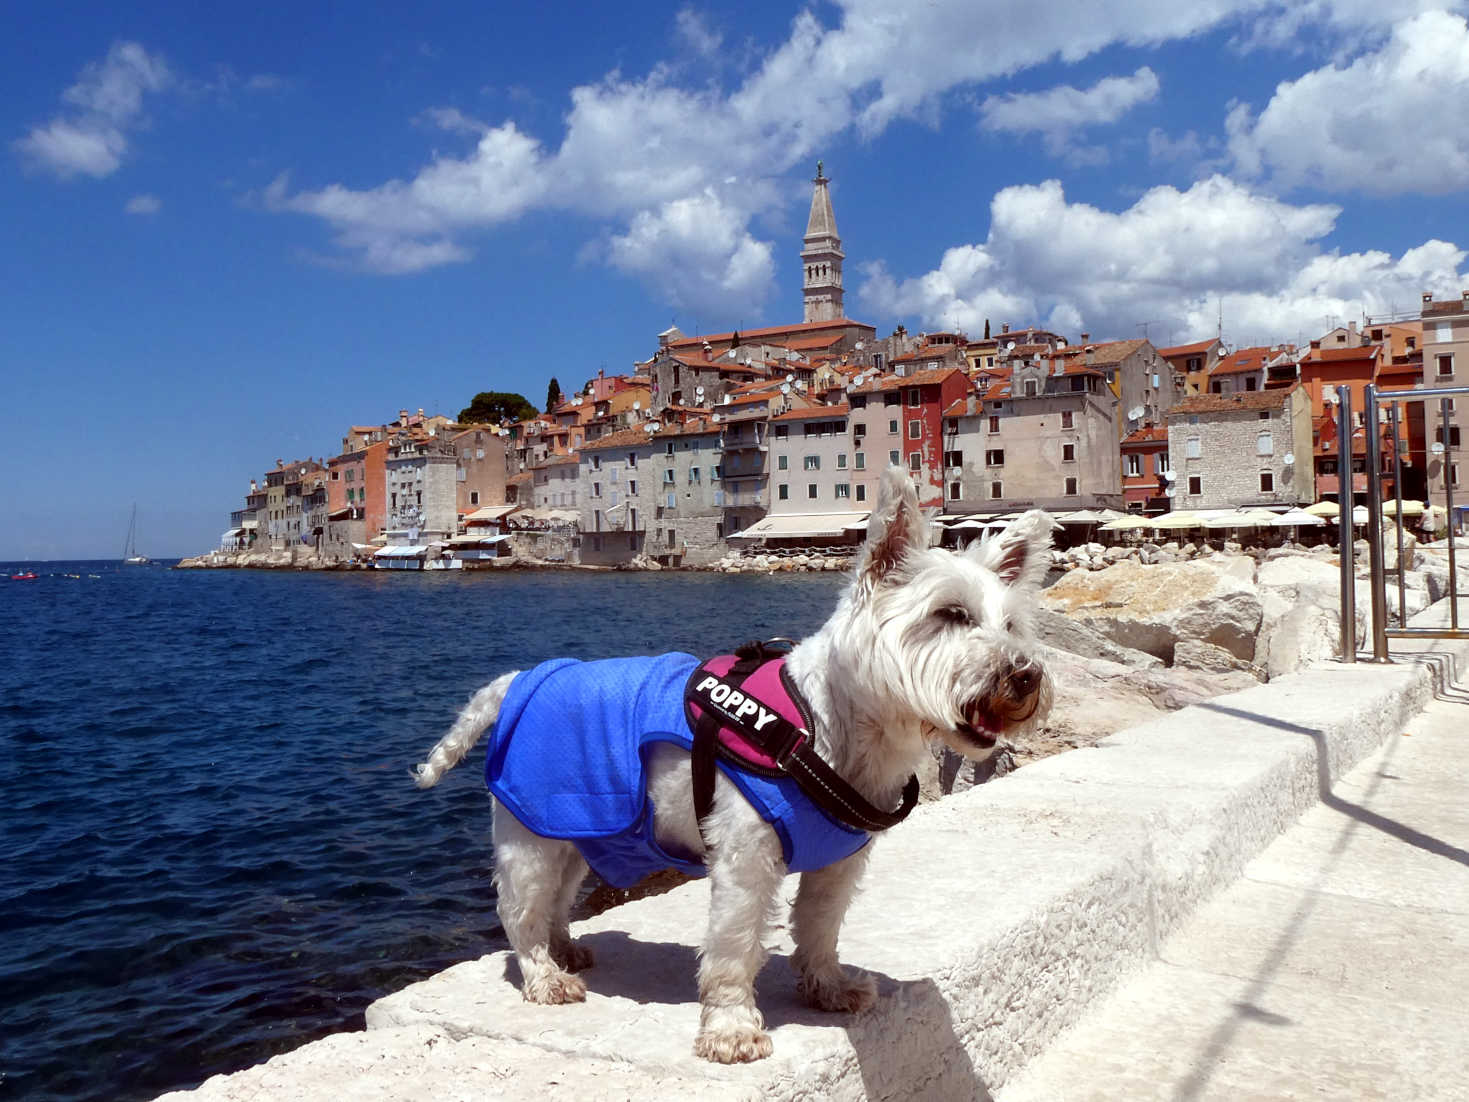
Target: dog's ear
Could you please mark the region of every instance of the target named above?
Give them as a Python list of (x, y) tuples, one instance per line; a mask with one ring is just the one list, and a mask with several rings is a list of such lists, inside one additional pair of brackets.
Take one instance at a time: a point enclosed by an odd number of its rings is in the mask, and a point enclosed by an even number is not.
[(1051, 534), (1057, 523), (1042, 510), (1031, 510), (1015, 520), (999, 535), (971, 545), (966, 552), (1008, 584), (1039, 586), (1050, 564)]
[(879, 484), (877, 504), (869, 520), (867, 537), (858, 574), (860, 582), (867, 586), (878, 584), (892, 574), (906, 556), (928, 547), (928, 525), (919, 505), (915, 485), (900, 467), (892, 466), (885, 471)]

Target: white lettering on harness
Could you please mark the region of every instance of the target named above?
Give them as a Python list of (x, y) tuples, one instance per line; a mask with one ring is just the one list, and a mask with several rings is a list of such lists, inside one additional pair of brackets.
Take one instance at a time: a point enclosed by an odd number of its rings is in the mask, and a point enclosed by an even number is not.
[(718, 679), (711, 674), (701, 681), (695, 688), (695, 692), (702, 692), (719, 683)]
[(752, 700), (746, 698), (737, 709), (735, 714), (737, 719), (756, 714), (760, 709), (758, 705)]
[(731, 691), (730, 687), (722, 682), (718, 682), (710, 691), (709, 695), (711, 700), (715, 703), (723, 703), (726, 698), (730, 695)]
[(779, 713), (769, 711), (758, 702), (711, 674), (702, 680), (695, 687), (695, 693), (707, 693), (709, 701), (722, 706), (723, 711), (736, 721), (752, 716), (756, 716), (752, 727), (759, 732), (779, 718)]
[(760, 716), (755, 725), (756, 731), (762, 731), (764, 727), (778, 718), (776, 714), (767, 711), (762, 707), (760, 710)]

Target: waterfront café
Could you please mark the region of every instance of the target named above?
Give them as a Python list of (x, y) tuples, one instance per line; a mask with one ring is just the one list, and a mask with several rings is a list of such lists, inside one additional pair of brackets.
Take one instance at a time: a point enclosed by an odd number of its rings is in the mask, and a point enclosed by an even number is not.
[(753, 547), (758, 545), (766, 552), (789, 552), (818, 551), (836, 554), (851, 554), (860, 546), (865, 538), (869, 511), (768, 515), (746, 528), (727, 537), (736, 546)]
[(502, 530), (507, 517), (522, 507), (515, 504), (482, 507), (462, 518), (463, 533), (449, 540), (446, 555), (455, 560), (473, 562), (508, 557), (512, 552), (510, 536)]

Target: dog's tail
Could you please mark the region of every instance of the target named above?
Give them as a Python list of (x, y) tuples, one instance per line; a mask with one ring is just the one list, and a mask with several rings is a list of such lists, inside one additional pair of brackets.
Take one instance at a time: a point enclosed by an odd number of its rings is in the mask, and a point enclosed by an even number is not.
[(516, 674), (510, 673), (497, 678), (478, 690), (462, 710), (451, 728), (432, 749), (427, 762), (417, 764), (414, 770), (415, 782), (421, 789), (435, 785), (446, 771), (456, 766), (497, 718), (501, 705)]

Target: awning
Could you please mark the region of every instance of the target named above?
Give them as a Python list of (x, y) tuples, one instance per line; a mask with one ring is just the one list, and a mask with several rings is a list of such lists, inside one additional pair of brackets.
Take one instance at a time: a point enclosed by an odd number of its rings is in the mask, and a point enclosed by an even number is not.
[(259, 521), (255, 519), (251, 519), (243, 521), (243, 527), (248, 530), (256, 530), (259, 526)]
[(426, 545), (395, 545), (381, 548), (376, 552), (375, 557), (395, 558), (400, 557), (416, 557), (424, 555), (430, 550)]
[(839, 513), (769, 515), (742, 531), (734, 534), (733, 538), (788, 538), (811, 537), (839, 537), (850, 531), (865, 529), (868, 512), (846, 512)]
[(233, 539), (243, 534), (245, 530), (241, 527), (236, 527), (222, 533), (221, 540), (227, 540)]
[(501, 519), (521, 506), (512, 504), (482, 507), (464, 517), (464, 523), (468, 524), (472, 522), (493, 522)]
[(454, 537), (448, 541), (450, 547), (468, 547), (484, 545), (492, 545), (508, 541), (511, 537), (503, 535), (488, 535), (484, 536), (466, 535)]

